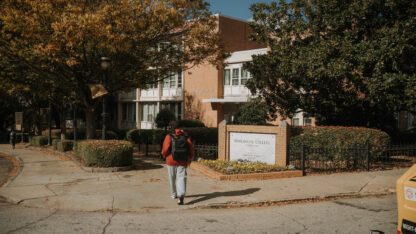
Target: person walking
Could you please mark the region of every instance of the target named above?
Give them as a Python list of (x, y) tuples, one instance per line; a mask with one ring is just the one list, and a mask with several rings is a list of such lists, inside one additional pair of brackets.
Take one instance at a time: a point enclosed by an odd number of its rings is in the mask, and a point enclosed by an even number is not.
[(10, 143), (12, 147), (12, 149), (15, 149), (16, 138), (16, 134), (14, 130), (12, 129), (10, 133)]
[(194, 147), (190, 138), (180, 127), (177, 122), (172, 122), (171, 127), (172, 133), (166, 135), (163, 144), (162, 150), (162, 154), (166, 161), (168, 171), (168, 175), (170, 186), (170, 191), (172, 199), (178, 199), (178, 205), (183, 205), (186, 192), (187, 172), (187, 168), (190, 164), (194, 156)]

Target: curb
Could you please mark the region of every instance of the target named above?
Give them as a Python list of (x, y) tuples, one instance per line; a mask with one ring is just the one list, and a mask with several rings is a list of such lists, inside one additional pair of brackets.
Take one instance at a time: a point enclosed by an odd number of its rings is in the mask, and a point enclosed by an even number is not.
[(197, 162), (192, 162), (190, 166), (191, 168), (204, 174), (213, 179), (216, 179), (222, 181), (231, 181), (254, 180), (259, 180), (276, 179), (287, 178), (298, 177), (302, 177), (302, 170), (292, 170), (272, 172), (261, 173), (239, 174), (230, 174), (232, 175), (223, 174)]
[(236, 208), (259, 207), (281, 206), (294, 204), (311, 203), (316, 203), (320, 202), (333, 201), (341, 199), (357, 198), (374, 197), (378, 197), (396, 194), (396, 192), (390, 191), (385, 191), (387, 192), (369, 193), (362, 194), (353, 192), (355, 193), (338, 194), (322, 196), (312, 197), (299, 198), (295, 199), (275, 200), (266, 201), (246, 202), (232, 202), (234, 201), (223, 203), (215, 203), (199, 206), (194, 207), (188, 209), (221, 209)]
[[(9, 155), (4, 153), (0, 153), (0, 156), (2, 156), (7, 160), (12, 161), (13, 167), (12, 171), (8, 174), (6, 182), (3, 183), (0, 187), (6, 187), (18, 177), (22, 170), (24, 164), (22, 159), (16, 156)], [(15, 169), (17, 169), (17, 172), (13, 173), (14, 168)]]

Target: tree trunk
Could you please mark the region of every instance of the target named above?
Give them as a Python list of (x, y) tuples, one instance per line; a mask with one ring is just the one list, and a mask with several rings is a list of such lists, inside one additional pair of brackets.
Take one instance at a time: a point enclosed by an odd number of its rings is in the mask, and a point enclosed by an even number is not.
[(65, 140), (66, 138), (66, 128), (65, 113), (64, 109), (63, 109), (59, 111), (60, 121), (61, 136), (60, 138), (61, 140)]
[(95, 114), (94, 109), (90, 108), (86, 108), (85, 112), (86, 116), (86, 138), (89, 139), (95, 139), (96, 135), (95, 137), (96, 128), (95, 123), (96, 118)]

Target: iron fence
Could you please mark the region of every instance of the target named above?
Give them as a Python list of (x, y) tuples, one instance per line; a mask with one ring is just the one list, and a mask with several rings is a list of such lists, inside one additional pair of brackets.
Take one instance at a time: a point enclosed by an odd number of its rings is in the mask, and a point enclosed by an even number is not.
[(304, 145), (297, 148), (291, 147), (289, 150), (289, 165), (302, 170), (304, 174), (307, 172), (319, 172), (342, 171), (365, 170), (369, 170), (374, 167), (396, 164), (401, 165), (400, 162), (407, 162), (411, 163), (416, 161), (416, 142), (415, 144), (397, 145), (391, 145), (383, 149), (377, 150), (372, 150), (368, 144), (363, 146), (357, 146), (345, 148), (312, 147)]
[(406, 158), (415, 160), (416, 158), (416, 143), (411, 143), (409, 144), (396, 144), (390, 145), (386, 148), (382, 154), (382, 160), (385, 161), (391, 161), (400, 158)]
[(204, 159), (214, 160), (218, 158), (218, 146), (216, 145), (210, 145), (206, 144), (200, 145), (202, 144), (197, 144), (194, 146), (195, 150), (195, 159), (201, 158)]

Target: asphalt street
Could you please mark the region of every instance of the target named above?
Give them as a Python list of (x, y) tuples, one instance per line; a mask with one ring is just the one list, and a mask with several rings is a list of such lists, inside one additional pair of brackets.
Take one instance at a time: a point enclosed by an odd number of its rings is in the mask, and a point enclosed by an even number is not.
[(220, 209), (200, 209), (168, 211), (153, 209), (141, 212), (83, 212), (56, 210), (37, 208), (29, 208), (0, 202), (0, 233), (355, 233), (368, 233), (372, 230), (382, 231), (386, 233), (395, 233), (397, 222), (396, 199), (394, 194), (385, 196), (361, 198), (357, 199), (344, 199), (325, 202), (296, 204), (281, 206), (246, 208)]

